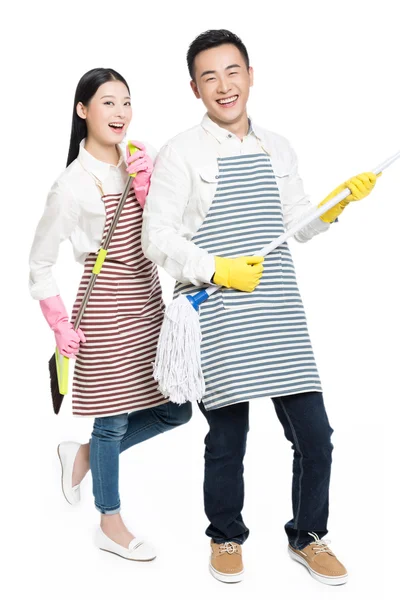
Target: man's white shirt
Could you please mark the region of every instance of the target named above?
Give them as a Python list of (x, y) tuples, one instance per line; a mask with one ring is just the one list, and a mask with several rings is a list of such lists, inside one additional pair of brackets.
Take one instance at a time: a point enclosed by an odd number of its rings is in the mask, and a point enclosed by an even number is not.
[[(205, 115), (201, 123), (171, 139), (161, 150), (157, 158), (143, 215), (142, 244), (145, 255), (151, 260), (162, 267), (176, 280), (200, 286), (210, 282), (215, 270), (214, 256), (194, 244), (191, 240), (203, 223), (211, 206), (218, 184), (218, 158), (267, 152), (270, 157), (280, 194), (285, 229), (316, 209), (304, 191), (303, 183), (298, 173), (297, 158), (288, 141), (281, 136), (263, 129), (251, 123), (247, 135), (241, 140), (227, 130), (220, 127)], [(319, 233), (327, 230), (330, 225), (317, 218), (296, 234), (296, 240), (306, 242)]]

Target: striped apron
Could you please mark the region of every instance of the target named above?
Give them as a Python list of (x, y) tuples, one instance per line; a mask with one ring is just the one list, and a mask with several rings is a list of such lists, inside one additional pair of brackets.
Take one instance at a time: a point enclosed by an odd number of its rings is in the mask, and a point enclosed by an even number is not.
[[(142, 210), (132, 190), (129, 194), (111, 241), (105, 262), (97, 279), (81, 323), (87, 341), (81, 345), (76, 360), (74, 373), (72, 399), (73, 414), (77, 416), (104, 417), (135, 411), (159, 405), (168, 401), (158, 391), (152, 374), (157, 345), (164, 309), (157, 269), (143, 254), (141, 244)], [(98, 253), (91, 253), (86, 258), (83, 275), (72, 313), (74, 320), (91, 275)], [(105, 206), (106, 220), (103, 235), (103, 244), (121, 195), (102, 195)]]
[[(207, 411), (256, 398), (292, 395), (297, 393), (322, 390), (310, 340), (303, 306), (296, 279), (294, 266), (289, 248), (286, 242), (268, 255), (264, 262), (264, 271), (259, 285), (252, 294), (222, 287), (200, 307), (200, 320), (202, 335), (201, 354), (206, 390), (203, 402)], [(252, 255), (285, 231), (279, 191), (269, 156), (260, 153), (218, 159), (218, 186), (212, 204), (202, 225), (192, 239), (195, 244), (211, 254), (232, 258), (242, 255)], [(189, 284), (176, 283), (175, 295), (193, 293), (201, 289)]]

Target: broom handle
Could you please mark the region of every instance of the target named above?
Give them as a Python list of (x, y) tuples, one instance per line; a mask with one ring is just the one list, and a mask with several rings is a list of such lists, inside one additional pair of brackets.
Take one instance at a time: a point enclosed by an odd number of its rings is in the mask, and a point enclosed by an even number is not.
[[(303, 228), (319, 217), (348, 196), (351, 192), (350, 189), (346, 188), (318, 209), (299, 221), (291, 228), (275, 239), (269, 244), (261, 249), (256, 255), (261, 255), (265, 256), (285, 242)], [(375, 168), (372, 172), (377, 175), (383, 172), (388, 167), (397, 160), (400, 159), (400, 151), (399, 151)], [(197, 302), (200, 303), (205, 300), (211, 295), (218, 290), (221, 286), (212, 285), (197, 293), (201, 295)], [(196, 293), (192, 298), (196, 300)]]
[(82, 301), (73, 324), (74, 331), (78, 329), (85, 311), (98, 274), (104, 261), (109, 246), (123, 208), (131, 186), (131, 176), (129, 176), (121, 198), (118, 204), (116, 212), (115, 212), (105, 240), (104, 244), (100, 249), (99, 254), (94, 267)]

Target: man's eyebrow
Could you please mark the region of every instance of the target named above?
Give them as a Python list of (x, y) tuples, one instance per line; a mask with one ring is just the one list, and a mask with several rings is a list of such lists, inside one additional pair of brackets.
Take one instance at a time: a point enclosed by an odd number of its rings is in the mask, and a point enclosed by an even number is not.
[(217, 71), (209, 70), (208, 71), (204, 71), (201, 75), (200, 77), (202, 77), (206, 75), (213, 74), (217, 73), (215, 72)]
[[(211, 74), (215, 74), (217, 72), (214, 70), (209, 70), (203, 72), (200, 77)], [(236, 64), (233, 64), (226, 67), (225, 70), (228, 70), (234, 68), (241, 68), (240, 65)]]

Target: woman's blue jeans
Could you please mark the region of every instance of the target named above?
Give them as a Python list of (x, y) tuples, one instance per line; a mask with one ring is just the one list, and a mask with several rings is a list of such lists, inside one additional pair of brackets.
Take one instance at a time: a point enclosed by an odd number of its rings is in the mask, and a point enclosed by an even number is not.
[(95, 506), (103, 514), (115, 514), (120, 512), (119, 481), (119, 454), (134, 445), (142, 442), (154, 436), (186, 423), (190, 420), (192, 412), (192, 406), (189, 402), (179, 406), (171, 401), (157, 407), (115, 416), (96, 418), (94, 422), (94, 426), (90, 443), (90, 464), (92, 475)]

